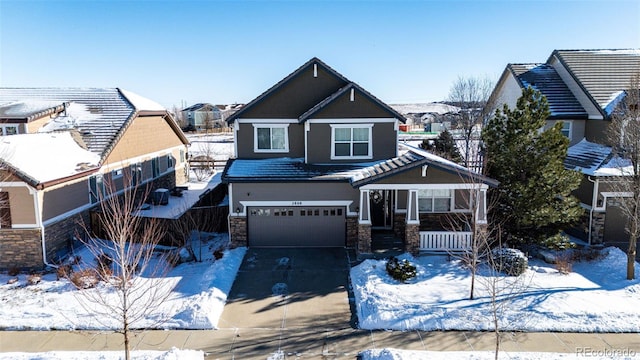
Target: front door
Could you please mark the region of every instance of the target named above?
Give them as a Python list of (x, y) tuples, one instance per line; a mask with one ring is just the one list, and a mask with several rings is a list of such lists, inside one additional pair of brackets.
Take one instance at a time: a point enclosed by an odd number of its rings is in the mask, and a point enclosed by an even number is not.
[(370, 196), (370, 205), (372, 228), (377, 229), (391, 229), (393, 224), (392, 218), (393, 192), (390, 190), (372, 190), (369, 192)]

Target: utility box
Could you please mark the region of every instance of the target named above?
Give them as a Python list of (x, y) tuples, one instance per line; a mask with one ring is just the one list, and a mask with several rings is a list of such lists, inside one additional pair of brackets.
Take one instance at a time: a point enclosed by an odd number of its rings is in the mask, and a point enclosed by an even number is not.
[(168, 205), (169, 200), (169, 196), (170, 194), (168, 189), (160, 188), (155, 190), (152, 194), (151, 198), (153, 206), (154, 205)]

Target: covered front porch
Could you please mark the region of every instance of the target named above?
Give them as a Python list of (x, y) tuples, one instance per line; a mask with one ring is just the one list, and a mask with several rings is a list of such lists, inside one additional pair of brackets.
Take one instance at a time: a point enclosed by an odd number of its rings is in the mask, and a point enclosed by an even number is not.
[(486, 226), (486, 191), (488, 186), (483, 184), (446, 183), (444, 184), (370, 184), (361, 187), (358, 217), (358, 244), (357, 248), (359, 253), (369, 253), (380, 250), (371, 242), (379, 239), (380, 232), (393, 233), (395, 238), (403, 240), (404, 250), (415, 254), (426, 252), (463, 252), (471, 249), (473, 238), (473, 230)]

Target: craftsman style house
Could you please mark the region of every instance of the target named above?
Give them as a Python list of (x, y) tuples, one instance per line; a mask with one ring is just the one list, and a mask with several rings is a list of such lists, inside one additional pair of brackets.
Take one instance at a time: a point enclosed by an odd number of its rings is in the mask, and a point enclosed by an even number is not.
[[(222, 177), (229, 187), (229, 226), (232, 243), (237, 246), (354, 247), (361, 253), (371, 252), (372, 230), (392, 230), (405, 241), (405, 246), (408, 251), (459, 249), (469, 247), (470, 235), (467, 219), (486, 222), (485, 194), (488, 187), (497, 183), (438, 156), (398, 143), (398, 127), (406, 120), (400, 114), (355, 83), (349, 80), (317, 58), (313, 58), (227, 119), (235, 134), (235, 159), (228, 162)], [(469, 198), (477, 199), (478, 206), (471, 207)]]
[(625, 245), (629, 241), (624, 228), (627, 220), (616, 206), (616, 197), (620, 195), (612, 192), (610, 187), (615, 175), (620, 175), (621, 169), (616, 167), (611, 148), (606, 139), (606, 131), (616, 106), (621, 103), (634, 75), (640, 74), (640, 49), (622, 50), (555, 50), (545, 63), (508, 64), (493, 92), (490, 103), (506, 104), (513, 108), (523, 89), (530, 86), (546, 96), (551, 113), (547, 121), (548, 127), (562, 121), (563, 132), (570, 140), (570, 146), (565, 164), (567, 168), (582, 171), (583, 182), (575, 193), (587, 211), (579, 228), (571, 230), (571, 234), (579, 237), (591, 244)]
[(79, 228), (81, 223), (89, 224), (89, 211), (97, 205), (105, 191), (105, 184), (112, 184), (117, 193), (126, 187), (148, 185), (152, 188), (172, 188), (187, 181), (186, 164), (187, 139), (164, 108), (156, 103), (121, 89), (0, 88), (0, 126), (3, 135), (0, 139), (0, 268), (39, 268), (57, 262), (69, 248), (72, 238), (83, 232)]

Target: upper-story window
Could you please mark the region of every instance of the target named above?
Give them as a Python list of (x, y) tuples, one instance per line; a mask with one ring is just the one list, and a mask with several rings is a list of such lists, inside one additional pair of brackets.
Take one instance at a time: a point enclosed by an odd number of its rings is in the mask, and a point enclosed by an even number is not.
[(19, 133), (17, 125), (0, 125), (0, 135), (5, 136), (11, 135), (15, 135)]
[(332, 131), (332, 148), (331, 159), (338, 159), (349, 158), (352, 159), (370, 159), (372, 156), (372, 130), (373, 124), (360, 125), (346, 124), (344, 125), (331, 125)]
[(254, 152), (289, 152), (288, 129), (288, 125), (277, 125), (269, 124), (271, 125), (254, 124)]
[(563, 126), (561, 131), (563, 135), (570, 139), (571, 139), (572, 126), (572, 122), (570, 121), (563, 121)]

